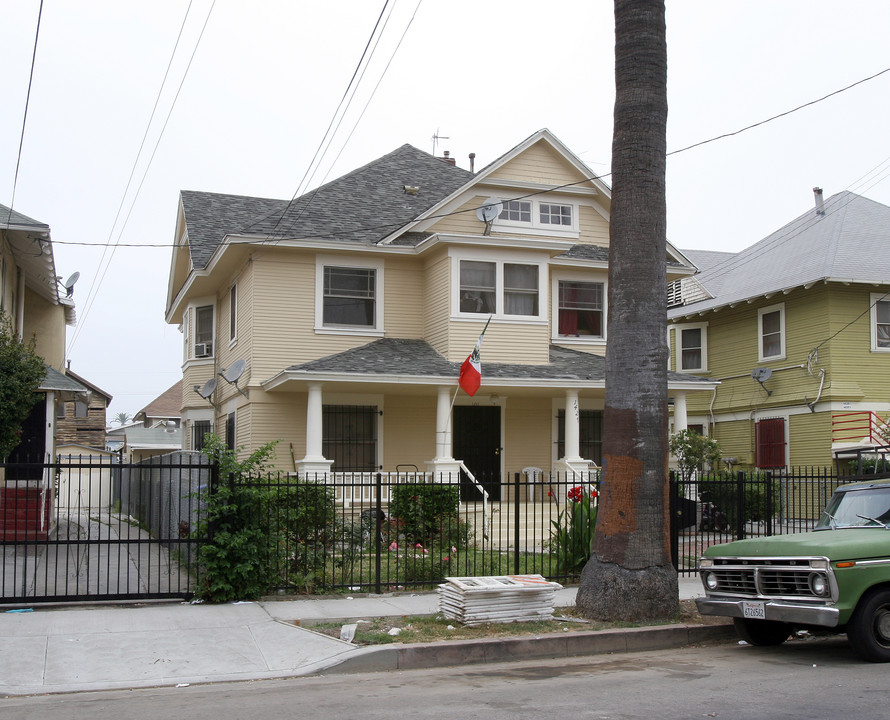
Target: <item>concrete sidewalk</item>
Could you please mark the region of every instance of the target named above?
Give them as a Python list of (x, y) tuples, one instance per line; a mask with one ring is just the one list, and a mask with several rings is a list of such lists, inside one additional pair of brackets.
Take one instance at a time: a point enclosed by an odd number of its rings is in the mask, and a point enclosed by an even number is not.
[[(684, 625), (597, 632), (572, 631), (531, 648), (532, 639), (436, 643), (425, 646), (399, 645), (360, 647), (311, 631), (312, 623), (437, 613), (438, 593), (429, 593), (320, 599), (313, 598), (220, 605), (173, 603), (142, 605), (102, 605), (87, 607), (34, 607), (32, 611), (0, 612), (0, 695), (23, 695), (288, 677), (321, 673), (375, 671), (462, 663), (503, 661), (520, 652), (523, 659), (684, 645), (701, 638)], [(701, 595), (698, 579), (680, 580), (680, 599)], [(573, 606), (576, 588), (557, 590), (556, 607)], [(725, 634), (724, 628), (709, 626), (707, 635)]]

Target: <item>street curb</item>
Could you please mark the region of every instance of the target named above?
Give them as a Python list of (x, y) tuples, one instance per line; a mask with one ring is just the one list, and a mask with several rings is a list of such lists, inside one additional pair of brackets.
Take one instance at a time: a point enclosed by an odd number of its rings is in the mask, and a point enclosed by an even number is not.
[(701, 625), (682, 625), (663, 626), (594, 631), (579, 631), (528, 637), (436, 642), (360, 648), (346, 657), (337, 659), (330, 666), (313, 668), (312, 674), (348, 674), (434, 668), (461, 665), (497, 663), (539, 659), (554, 659), (593, 655), (674, 649), (706, 642), (725, 641), (735, 637), (733, 624)]

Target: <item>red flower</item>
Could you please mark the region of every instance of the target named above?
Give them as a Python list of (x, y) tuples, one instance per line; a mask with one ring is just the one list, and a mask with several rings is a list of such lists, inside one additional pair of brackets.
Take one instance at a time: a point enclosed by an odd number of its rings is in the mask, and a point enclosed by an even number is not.
[(584, 499), (585, 493), (583, 487), (579, 486), (575, 486), (568, 491), (567, 495), (568, 499), (572, 501), (577, 503)]

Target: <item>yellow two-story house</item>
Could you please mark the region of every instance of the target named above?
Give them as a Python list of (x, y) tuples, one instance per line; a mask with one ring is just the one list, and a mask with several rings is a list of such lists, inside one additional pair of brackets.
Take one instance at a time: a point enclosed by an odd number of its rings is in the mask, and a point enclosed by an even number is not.
[[(459, 168), (451, 158), (438, 158), (407, 145), (292, 201), (182, 191), (180, 198), (166, 312), (167, 322), (181, 326), (183, 337), (183, 437), (186, 450), (199, 448), (205, 431), (213, 430), (235, 447), (253, 448), (277, 439), (277, 467), (303, 473), (395, 471), (456, 472), (461, 462), (479, 477), (488, 478), (496, 500), (502, 475), (527, 468), (583, 472), (601, 459), (607, 319), (610, 189), (547, 129), (539, 131), (478, 172)], [(459, 369), (490, 319), (481, 348), (482, 386), (472, 397), (458, 388)], [(685, 394), (702, 390), (708, 399), (714, 382), (682, 372), (669, 377), (676, 408), (685, 406)], [(670, 280), (691, 275), (695, 267), (670, 245), (664, 259)]]
[(709, 377), (719, 382), (710, 394), (690, 397), (687, 421), (717, 439), (729, 464), (742, 468), (783, 468), (787, 466), (829, 466), (838, 460), (889, 442), (884, 425), (890, 405), (890, 208), (848, 191), (823, 200), (821, 189), (815, 188), (815, 206), (753, 246), (737, 254), (684, 251), (702, 272), (673, 283), (669, 299), (671, 366), (676, 372)]

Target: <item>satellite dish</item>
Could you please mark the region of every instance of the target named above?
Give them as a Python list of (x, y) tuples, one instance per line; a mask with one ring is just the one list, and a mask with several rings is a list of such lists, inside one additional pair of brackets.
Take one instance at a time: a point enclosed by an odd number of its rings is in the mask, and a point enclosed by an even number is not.
[(243, 374), (246, 368), (246, 363), (244, 359), (237, 359), (223, 374), (223, 378), (229, 383), (237, 383), (237, 382)]
[(217, 382), (216, 378), (210, 378), (198, 392), (198, 393), (203, 399), (207, 399), (213, 394), (217, 386)]
[(751, 371), (751, 375), (754, 380), (760, 383), (762, 383), (770, 378), (772, 374), (772, 370), (768, 367), (758, 367)]
[(69, 297), (73, 295), (73, 290), (74, 286), (80, 277), (80, 272), (75, 272), (65, 281), (64, 286), (67, 292), (67, 296)]
[(499, 216), (503, 209), (503, 203), (497, 198), (491, 197), (482, 206), (477, 209), (476, 214), (477, 218), (488, 225)]

